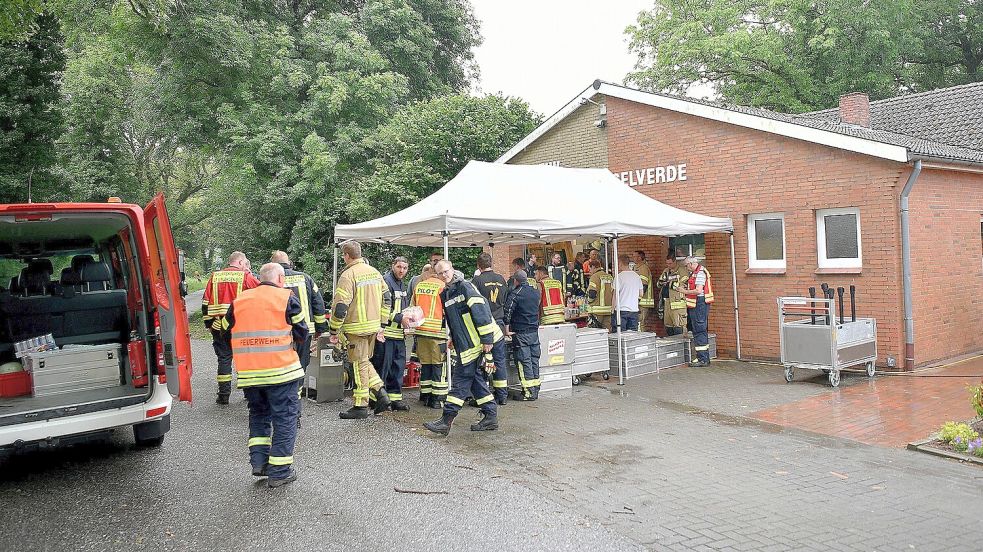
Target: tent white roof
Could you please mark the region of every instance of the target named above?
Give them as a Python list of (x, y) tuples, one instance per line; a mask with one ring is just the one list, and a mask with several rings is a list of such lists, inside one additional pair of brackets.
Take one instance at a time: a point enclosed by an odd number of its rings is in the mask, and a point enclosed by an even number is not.
[(529, 243), (649, 235), (675, 236), (699, 233), (733, 232), (732, 219), (705, 216), (666, 205), (631, 188), (606, 169), (580, 169), (538, 165), (512, 165), (471, 161), (461, 172), (436, 192), (410, 207), (380, 218), (356, 224), (336, 226), (335, 234), (336, 241), (352, 239), (359, 241), (437, 247), (443, 245), (443, 233), (447, 233), (449, 246), (480, 246), (492, 243)]

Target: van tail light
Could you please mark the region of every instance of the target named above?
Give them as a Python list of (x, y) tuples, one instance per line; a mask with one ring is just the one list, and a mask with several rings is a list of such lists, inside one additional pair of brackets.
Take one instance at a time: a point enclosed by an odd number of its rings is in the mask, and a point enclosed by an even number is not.
[(160, 383), (165, 384), (167, 383), (166, 374), (166, 367), (164, 359), (163, 346), (161, 335), (160, 321), (158, 313), (155, 310), (154, 315), (154, 330), (156, 349), (156, 357), (157, 361), (155, 373), (159, 378)]

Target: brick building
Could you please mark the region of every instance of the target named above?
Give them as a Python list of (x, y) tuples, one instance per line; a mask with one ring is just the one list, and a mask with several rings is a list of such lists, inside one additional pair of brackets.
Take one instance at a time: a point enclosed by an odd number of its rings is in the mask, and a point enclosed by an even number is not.
[[(810, 286), (858, 287), (857, 314), (878, 319), (879, 365), (923, 366), (983, 351), (983, 141), (983, 83), (871, 102), (862, 93), (843, 96), (839, 109), (793, 115), (641, 91), (596, 81), (497, 161), (511, 163), (607, 168), (638, 191), (670, 205), (711, 216), (733, 219), (742, 359), (774, 359), (778, 357), (777, 296), (806, 294)], [(621, 251), (644, 250), (655, 274), (665, 267), (665, 253), (670, 246), (702, 254), (714, 279), (716, 298), (709, 322), (723, 357), (737, 353), (729, 235), (715, 234), (701, 236), (622, 239)], [(902, 205), (907, 186), (910, 256), (910, 327), (906, 332)], [(495, 254), (501, 270), (511, 257), (523, 255), (522, 248), (512, 246), (506, 254)], [(590, 201), (586, 198), (563, 198), (567, 201)]]

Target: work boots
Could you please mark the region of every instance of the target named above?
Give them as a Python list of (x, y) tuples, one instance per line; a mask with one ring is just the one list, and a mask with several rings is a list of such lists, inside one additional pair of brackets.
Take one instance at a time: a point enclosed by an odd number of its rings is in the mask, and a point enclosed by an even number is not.
[(470, 427), (471, 431), (486, 431), (497, 430), (499, 426), (497, 419), (497, 415), (493, 414), (484, 414), (481, 420), (477, 423), (471, 425)]
[(410, 407), (401, 400), (396, 400), (391, 402), (390, 409), (393, 411), (409, 411)]
[(216, 400), (216, 404), (221, 405), (229, 405), (229, 394), (225, 394), (219, 393), (217, 396)]
[(507, 393), (496, 393), (495, 396), (495, 401), (498, 405), (502, 406), (507, 404)]
[(269, 464), (265, 464), (262, 466), (252, 466), (252, 475), (256, 477), (266, 477)]
[(297, 474), (295, 470), (291, 468), (286, 476), (279, 478), (269, 478), (267, 481), (267, 486), (270, 488), (278, 488), (293, 482), (297, 480)]
[(339, 413), (339, 417), (342, 419), (365, 419), (369, 417), (369, 409), (367, 406), (363, 406), (359, 407), (353, 406), (352, 408), (344, 412)]
[(375, 405), (373, 411), (377, 415), (388, 410), (391, 404), (391, 402), (384, 387), (382, 387), (374, 391), (375, 395)]
[(430, 393), (425, 393), (421, 392), (419, 396), (419, 401), (428, 404), (430, 399), (431, 395)]
[(454, 418), (453, 415), (444, 414), (438, 419), (424, 424), (425, 428), (433, 432), (446, 436), (448, 435)]
[(431, 396), (427, 403), (427, 407), (433, 409), (443, 409), (443, 401), (436, 396)]

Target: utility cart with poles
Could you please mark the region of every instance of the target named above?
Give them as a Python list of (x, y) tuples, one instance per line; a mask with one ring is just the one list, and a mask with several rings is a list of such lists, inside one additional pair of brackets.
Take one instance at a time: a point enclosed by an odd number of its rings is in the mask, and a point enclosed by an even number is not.
[[(856, 291), (855, 286), (850, 286), (850, 315), (848, 320), (844, 313), (844, 287), (834, 289), (822, 284), (822, 297), (816, 298), (816, 288), (810, 288), (810, 297), (778, 297), (781, 361), (787, 382), (792, 382), (795, 368), (819, 370), (827, 374), (831, 387), (838, 387), (840, 380), (840, 371), (845, 368), (861, 365), (865, 367), (868, 377), (874, 377), (877, 354), (877, 343), (876, 319), (870, 318), (857, 318), (855, 304)], [(839, 300), (839, 315), (837, 319), (835, 294)]]

